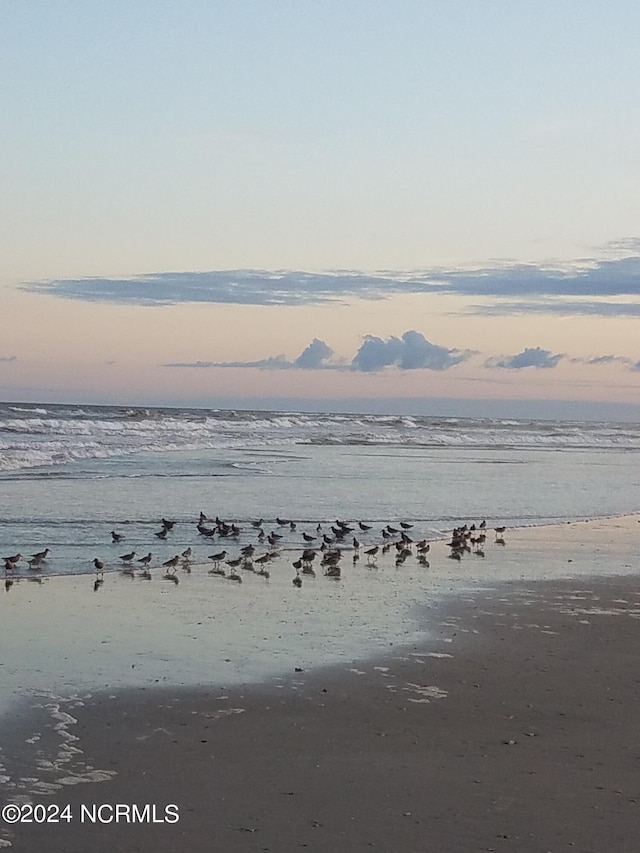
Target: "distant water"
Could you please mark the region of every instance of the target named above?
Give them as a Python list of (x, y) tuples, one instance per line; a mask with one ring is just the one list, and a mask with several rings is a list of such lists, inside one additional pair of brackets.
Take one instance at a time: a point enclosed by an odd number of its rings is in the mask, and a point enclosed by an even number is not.
[[(203, 541), (195, 527), (200, 512), (239, 524), (243, 543), (257, 540), (249, 521), (263, 519), (265, 531), (281, 532), (285, 547), (300, 548), (303, 532), (314, 533), (319, 522), (325, 533), (336, 519), (368, 522), (374, 529), (362, 537), (379, 538), (382, 524), (400, 520), (412, 523), (415, 536), (437, 537), (461, 523), (487, 519), (488, 524), (524, 525), (633, 512), (640, 509), (640, 428), (639, 424), (268, 412), (14, 404), (0, 404), (0, 555), (31, 554), (48, 547), (53, 551), (45, 570), (48, 574), (90, 572), (96, 555), (115, 568), (120, 554), (134, 549), (140, 556), (152, 550), (156, 564), (190, 545), (200, 560), (227, 543)], [(165, 543), (155, 536), (163, 516), (177, 522)], [(126, 536), (123, 546), (111, 544), (111, 529)], [(296, 529), (277, 525), (276, 518), (295, 522)]]

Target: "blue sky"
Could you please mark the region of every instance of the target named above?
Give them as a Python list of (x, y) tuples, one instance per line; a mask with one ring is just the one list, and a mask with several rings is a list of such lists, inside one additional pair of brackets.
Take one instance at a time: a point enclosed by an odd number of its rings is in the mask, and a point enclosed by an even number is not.
[(447, 399), (468, 402), (469, 414), (485, 399), (574, 401), (640, 405), (640, 174), (639, 7), (631, 2), (455, 2), (331, 2), (122, 2), (5, 0), (0, 6), (1, 127), (0, 266), (0, 397), (216, 404), (217, 399)]

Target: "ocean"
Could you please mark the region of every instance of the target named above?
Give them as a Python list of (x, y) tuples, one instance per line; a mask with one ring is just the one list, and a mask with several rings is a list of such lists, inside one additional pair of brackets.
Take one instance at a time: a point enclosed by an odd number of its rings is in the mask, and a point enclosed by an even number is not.
[[(80, 692), (128, 687), (231, 685), (286, 678), (296, 671), (336, 664), (359, 672), (364, 660), (379, 659), (396, 649), (424, 650), (425, 639), (444, 650), (439, 600), (449, 594), (479, 596), (508, 580), (635, 572), (638, 528), (633, 518), (583, 524), (582, 520), (624, 515), (640, 510), (640, 425), (630, 424), (206, 410), (0, 404), (0, 556), (24, 555), (14, 569), (5, 570), (0, 595), (0, 715), (23, 696), (50, 709), (73, 708)], [(254, 545), (255, 557), (278, 552), (263, 574), (240, 566), (241, 585), (213, 573), (211, 555), (226, 550), (225, 559), (236, 559), (244, 545)], [(486, 524), (487, 546), (456, 561), (445, 544), (454, 527)], [(340, 530), (338, 520), (352, 529), (330, 547), (344, 550), (339, 577), (320, 566), (320, 544)], [(394, 546), (402, 530), (411, 540), (429, 539), (428, 559), (419, 561), (415, 543), (407, 560), (397, 560)], [(309, 536), (318, 552), (313, 574), (301, 573), (302, 586), (294, 586), (295, 564)], [(163, 563), (191, 548), (190, 561), (180, 560), (167, 579)], [(46, 561), (30, 568), (24, 557), (49, 549)], [(216, 518), (239, 529), (238, 536), (222, 536)], [(207, 518), (203, 528), (218, 531), (211, 539), (197, 531), (201, 512)], [(104, 578), (95, 577), (94, 558), (105, 564)], [(151, 553), (148, 578), (137, 560)], [(133, 573), (119, 558), (134, 552)], [(162, 540), (163, 518), (175, 524)], [(365, 550), (379, 546), (379, 554), (369, 558)], [(124, 538), (114, 544), (112, 531)]]
[[(329, 535), (336, 520), (372, 526), (364, 535), (357, 529), (364, 544), (376, 542), (385, 524), (411, 523), (413, 538), (444, 538), (456, 526), (486, 521), (488, 526), (517, 527), (629, 513), (640, 509), (640, 424), (631, 423), (455, 418), (250, 411), (20, 404), (0, 403), (0, 555), (28, 555), (50, 548), (43, 575), (93, 573), (94, 557), (117, 569), (122, 553), (151, 554), (155, 566), (190, 546), (200, 563), (219, 545), (199, 535), (196, 526), (201, 513), (239, 526), (242, 536), (227, 549), (233, 555), (237, 545), (256, 542), (257, 530), (250, 522), (262, 520), (264, 532), (281, 534), (280, 547), (294, 551), (304, 545), (303, 534), (315, 535), (318, 525)], [(165, 541), (157, 537), (163, 517), (176, 523)], [(120, 544), (112, 543), (111, 530), (123, 536)]]

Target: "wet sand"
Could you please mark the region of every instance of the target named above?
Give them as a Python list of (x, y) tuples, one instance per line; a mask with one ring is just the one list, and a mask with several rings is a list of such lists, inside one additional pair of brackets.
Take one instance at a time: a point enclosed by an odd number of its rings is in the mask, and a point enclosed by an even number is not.
[[(607, 522), (608, 540), (599, 535), (599, 560), (623, 562), (630, 574), (557, 580), (505, 580), (434, 599), (423, 606), (422, 619), (430, 625), (429, 636), (366, 660), (347, 659), (329, 668), (296, 668), (263, 684), (191, 688), (150, 686), (43, 694), (28, 697), (2, 720), (0, 769), (2, 802), (45, 804), (49, 809), (70, 804), (71, 823), (0, 825), (0, 843), (18, 850), (87, 851), (285, 851), (298, 849), (344, 851), (577, 851), (597, 853), (635, 853), (640, 809), (640, 751), (636, 726), (640, 715), (640, 577), (632, 572), (640, 533), (636, 520)], [(111, 819), (115, 804), (155, 805), (155, 822), (133, 823)], [(104, 824), (81, 820), (81, 806), (101, 805)], [(557, 557), (565, 563), (578, 548), (575, 541)]]

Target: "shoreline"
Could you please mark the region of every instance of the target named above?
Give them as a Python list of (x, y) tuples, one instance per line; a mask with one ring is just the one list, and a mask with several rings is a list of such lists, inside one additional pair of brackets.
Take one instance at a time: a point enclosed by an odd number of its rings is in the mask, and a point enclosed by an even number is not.
[(165, 582), (155, 573), (153, 582), (110, 574), (97, 592), (91, 575), (67, 575), (31, 583), (32, 578), (19, 579), (0, 597), (3, 655), (1, 665), (0, 715), (17, 698), (38, 690), (63, 695), (73, 692), (139, 686), (261, 683), (300, 666), (308, 670), (350, 658), (360, 660), (383, 655), (388, 648), (428, 640), (434, 628), (429, 607), (451, 596), (464, 596), (508, 582), (586, 578), (602, 575), (634, 575), (640, 562), (640, 516), (632, 515), (508, 530), (506, 546), (497, 546), (489, 535), (484, 559), (468, 554), (459, 562), (449, 559), (445, 541), (433, 543), (427, 567), (419, 564), (414, 555), (400, 566), (395, 565), (394, 550), (369, 565), (364, 557), (355, 565), (345, 554), (342, 577), (305, 577), (302, 589), (293, 588), (290, 554), (282, 554), (274, 563), (268, 580), (246, 571), (243, 584), (232, 584), (209, 574), (206, 566), (194, 564), (189, 572), (179, 571), (179, 584)]
[[(70, 803), (76, 815), (82, 803), (177, 804), (180, 816), (178, 823), (24, 825), (10, 834), (0, 825), (0, 837), (17, 849), (39, 849), (55, 840), (69, 853), (84, 850), (229, 851), (308, 849), (345, 851), (384, 850), (507, 850), (530, 851), (571, 849), (595, 853), (632, 853), (636, 848), (637, 811), (640, 795), (635, 727), (640, 700), (636, 661), (640, 629), (640, 577), (629, 575), (530, 581), (514, 580), (442, 598), (429, 606), (438, 634), (367, 660), (344, 660), (340, 665), (295, 672), (266, 684), (192, 689), (171, 687), (105, 690), (47, 706), (3, 725), (1, 762), (20, 779), (34, 770), (23, 754), (30, 749), (58, 768), (58, 788), (44, 796), (28, 784), (12, 795), (56, 805)], [(26, 744), (36, 723), (40, 739)], [(8, 755), (6, 736), (11, 735), (15, 755)]]

